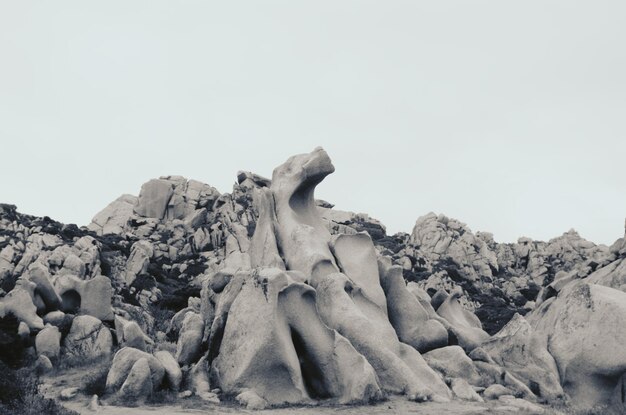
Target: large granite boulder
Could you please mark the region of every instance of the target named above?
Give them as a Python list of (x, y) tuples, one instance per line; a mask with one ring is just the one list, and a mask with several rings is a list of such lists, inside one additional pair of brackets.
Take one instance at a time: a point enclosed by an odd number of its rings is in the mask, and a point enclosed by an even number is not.
[(55, 359), (59, 357), (61, 350), (61, 334), (58, 328), (53, 326), (47, 326), (35, 336), (35, 346), (38, 355), (44, 355), (51, 359)]
[(128, 258), (125, 269), (125, 279), (127, 284), (131, 285), (138, 276), (146, 273), (152, 257), (153, 257), (154, 251), (153, 245), (149, 241), (139, 240), (132, 245), (129, 257)]
[(626, 254), (624, 258), (620, 258), (599, 269), (588, 276), (585, 280), (586, 282), (606, 286), (626, 292)]
[(135, 401), (136, 403), (140, 403), (149, 397), (152, 392), (154, 387), (152, 382), (150, 366), (147, 358), (143, 357), (135, 362), (120, 389), (120, 395), (126, 399)]
[(154, 179), (143, 184), (133, 211), (139, 216), (166, 220), (189, 219), (203, 209), (210, 208), (219, 196), (219, 192), (214, 188), (206, 184), (193, 180), (188, 180), (180, 176), (163, 176), (158, 179)]
[(110, 392), (116, 392), (124, 384), (137, 361), (144, 358), (147, 362), (149, 367), (152, 387), (156, 388), (160, 386), (165, 374), (165, 369), (160, 360), (150, 354), (140, 350), (128, 347), (124, 347), (117, 352), (114, 356), (113, 361), (106, 378), (106, 390)]
[(173, 194), (173, 185), (169, 181), (157, 179), (153, 179), (143, 184), (136, 204), (134, 208), (135, 213), (141, 216), (162, 219), (164, 218), (168, 205)]
[[(4, 318), (5, 316), (12, 315), (20, 321), (25, 323), (31, 330), (39, 330), (44, 328), (43, 320), (37, 314), (37, 307), (33, 302), (33, 297), (28, 291), (34, 291), (34, 283), (24, 283), (23, 286), (16, 287), (0, 300), (0, 318)], [(30, 288), (26, 288), (27, 285), (31, 285)]]
[(453, 345), (435, 349), (422, 355), (431, 368), (435, 369), (439, 373), (448, 378), (461, 378), (473, 385), (480, 386), (484, 386), (484, 382), (473, 362), (465, 353), (463, 349), (457, 345)]
[(564, 396), (558, 369), (553, 356), (549, 353), (545, 339), (534, 330), (525, 318), (517, 313), (512, 320), (501, 330), (481, 345), (481, 350), (486, 351), (490, 358), (501, 367), (505, 369), (523, 382), (537, 396), (549, 401)]
[(115, 316), (115, 327), (117, 339), (120, 346), (138, 349), (143, 351), (147, 351), (148, 345), (152, 345), (154, 343), (150, 337), (146, 335), (140, 326), (136, 321), (128, 320), (120, 316)]
[(200, 356), (203, 337), (204, 325), (202, 318), (199, 314), (192, 311), (190, 311), (185, 314), (177, 343), (176, 358), (177, 362), (182, 366), (188, 365), (198, 360)]
[(101, 275), (91, 279), (83, 280), (71, 275), (63, 275), (56, 278), (54, 285), (61, 299), (61, 307), (64, 312), (69, 312), (73, 314), (88, 315), (103, 321), (110, 321), (114, 318), (112, 307), (113, 290), (110, 279)]
[(601, 404), (617, 403), (621, 410), (626, 410), (626, 400), (622, 391), (622, 379), (626, 373), (626, 329), (626, 293), (609, 287), (577, 281), (563, 288), (558, 294), (541, 304), (527, 319), (541, 338), (554, 359), (564, 390), (578, 406), (589, 408)]
[(462, 295), (460, 289), (450, 294), (435, 311), (449, 323), (448, 331), (456, 338), (459, 345), (468, 352), (479, 346), (490, 337), (483, 329), (480, 321), (474, 314), (462, 307), (458, 299)]
[(163, 365), (167, 385), (171, 390), (178, 391), (180, 387), (182, 380), (183, 375), (179, 365), (174, 357), (167, 351), (162, 350), (154, 353), (154, 357)]
[(402, 269), (398, 266), (386, 266), (381, 260), (379, 268), (381, 283), (385, 293), (389, 319), (401, 341), (412, 346), (421, 353), (437, 348), (447, 346), (448, 342), (448, 333), (443, 324), (429, 315), (420, 302), (418, 298), (409, 291), (402, 275)]
[(74, 359), (87, 361), (91, 359), (101, 358), (112, 353), (113, 341), (110, 331), (98, 318), (86, 315), (76, 317), (73, 321), (69, 332), (63, 342), (63, 351), (65, 356)]
[[(274, 204), (275, 220), (274, 227), (278, 251), (283, 257), (286, 270), (299, 272), (316, 292), (316, 304), (321, 322), (347, 339), (352, 345), (372, 366), (376, 372), (382, 389), (394, 393), (402, 393), (416, 400), (427, 399), (434, 395), (446, 400), (452, 395), (440, 377), (426, 364), (417, 350), (399, 341), (397, 334), (389, 320), (385, 295), (381, 286), (376, 254), (371, 238), (365, 233), (331, 237), (327, 226), (321, 218), (314, 197), (315, 188), (334, 168), (328, 155), (319, 147), (310, 153), (294, 156), (274, 170), (270, 187)], [(269, 241), (266, 236), (256, 241)]]
[(51, 282), (51, 276), (48, 268), (39, 263), (38, 263), (28, 269), (22, 276), (35, 284), (36, 284), (35, 293), (39, 295), (45, 304), (46, 308), (49, 310), (58, 310), (61, 306), (62, 300), (59, 294)]
[(123, 234), (127, 228), (128, 222), (134, 214), (134, 208), (138, 201), (137, 197), (132, 195), (124, 194), (114, 201), (93, 217), (92, 221), (88, 226), (89, 229), (95, 231), (98, 235), (115, 234)]
[(316, 399), (333, 399), (343, 403), (362, 402), (378, 397), (380, 391), (374, 370), (365, 358), (357, 352), (345, 338), (324, 325), (317, 313), (315, 301), (315, 291), (296, 274), (270, 268), (261, 270), (256, 277), (250, 274), (230, 307), (219, 354), (213, 364), (213, 373), (223, 391), (227, 393), (238, 393), (249, 389), (269, 404), (304, 403)]

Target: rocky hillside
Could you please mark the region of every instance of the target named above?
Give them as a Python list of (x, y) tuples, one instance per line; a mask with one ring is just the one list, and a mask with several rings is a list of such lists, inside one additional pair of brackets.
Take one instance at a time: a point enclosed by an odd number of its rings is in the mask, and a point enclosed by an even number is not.
[[(102, 275), (109, 277), (116, 291), (127, 303), (146, 306), (150, 304), (176, 311), (186, 307), (188, 297), (198, 295), (203, 277), (224, 267), (238, 267), (233, 252), (246, 252), (258, 214), (252, 205), (252, 189), (269, 186), (270, 181), (252, 173), (240, 172), (232, 193), (221, 194), (209, 185), (177, 176), (166, 176), (146, 182), (137, 196), (122, 195), (97, 214), (86, 228), (61, 224), (47, 217), (39, 218), (19, 213), (15, 206), (3, 204), (0, 211), (0, 286), (4, 293), (8, 293), (28, 268), (40, 264), (51, 275), (73, 274), (80, 278)], [(415, 282), (432, 294), (440, 290), (450, 291), (461, 286), (464, 292), (461, 304), (478, 315), (488, 333), (494, 334), (516, 313), (525, 314), (532, 306), (540, 289), (554, 280), (558, 273), (576, 271), (581, 277), (610, 262), (612, 257), (608, 248), (583, 239), (573, 229), (547, 242), (521, 238), (514, 244), (497, 243), (487, 232), (473, 233), (465, 224), (454, 219), (430, 213), (419, 218), (410, 234), (387, 235), (384, 225), (367, 215), (335, 210), (329, 202), (317, 201), (319, 209), (332, 234), (366, 231), (380, 253), (392, 257), (394, 264), (401, 265), (406, 281)]]
[(432, 294), (441, 289), (450, 292), (456, 286), (462, 287), (465, 294), (464, 306), (476, 313), (489, 333), (494, 335), (516, 312), (523, 315), (534, 306), (534, 302), (540, 289), (554, 280), (559, 273), (577, 272), (581, 278), (615, 259), (606, 246), (595, 244), (582, 238), (573, 230), (546, 242), (532, 240), (528, 238), (519, 238), (517, 243), (510, 244), (496, 243), (491, 234), (484, 232), (473, 233), (465, 224), (446, 216), (430, 213), (418, 219), (410, 235), (394, 235), (402, 243), (392, 250), (394, 261), (403, 267), (406, 281), (418, 281), (420, 286)]
[[(225, 350), (234, 356), (240, 341), (232, 331), (235, 326), (246, 332), (267, 323), (266, 319), (251, 326), (247, 316), (262, 312), (266, 306), (245, 281), (259, 283), (266, 299), (276, 294), (277, 307), (292, 307), (280, 304), (280, 278), (288, 278), (287, 286), (321, 292), (325, 274), (343, 270), (368, 300), (383, 307), (401, 341), (423, 353), (429, 365), (440, 373), (449, 353), (462, 353), (454, 359), (494, 362), (500, 350), (487, 357), (471, 350), (526, 324), (522, 316), (539, 321), (537, 310), (554, 301), (565, 286), (579, 280), (623, 290), (626, 283), (626, 243), (623, 237), (610, 248), (587, 241), (572, 230), (546, 242), (522, 238), (513, 244), (496, 243), (490, 233), (472, 231), (461, 221), (432, 213), (419, 217), (410, 233), (388, 235), (383, 224), (369, 216), (336, 210), (329, 202), (312, 199), (315, 185), (334, 169), (317, 149), (300, 165), (299, 158), (272, 180), (247, 172), (240, 172), (231, 193), (222, 194), (210, 185), (177, 176), (166, 176), (146, 182), (137, 195), (122, 195), (95, 215), (89, 226), (64, 225), (47, 217), (40, 218), (19, 213), (14, 205), (0, 204), (0, 359), (12, 368), (31, 364), (45, 372), (62, 361), (101, 359), (119, 348), (106, 379), (106, 391), (141, 396), (165, 382), (176, 392), (185, 386), (204, 399), (219, 402), (218, 393), (208, 384), (230, 385)], [(307, 383), (319, 377), (314, 367), (302, 368), (308, 398), (376, 398), (380, 392), (403, 388), (384, 380), (380, 367), (365, 365), (360, 392), (337, 392), (346, 386)], [(534, 399), (563, 394), (559, 382), (545, 383), (509, 368), (518, 378), (501, 382), (508, 392)], [(432, 331), (426, 338), (409, 334), (404, 315), (414, 309), (414, 318), (422, 313)], [(251, 407), (270, 405), (278, 392), (258, 390), (237, 400)], [(307, 259), (302, 247), (315, 246), (328, 235), (332, 257)], [(313, 359), (300, 354), (305, 340), (300, 321), (290, 321), (291, 340), (300, 359)], [(373, 280), (357, 284), (349, 269), (360, 269), (374, 260)], [(297, 181), (286, 205), (294, 212), (281, 213), (281, 192)], [(365, 340), (336, 328), (361, 354), (358, 343)], [(354, 359), (358, 354), (350, 345), (341, 349), (345, 359)], [(306, 327), (313, 321), (332, 318), (312, 312)], [(475, 387), (492, 386), (477, 374)], [(415, 389), (413, 399), (426, 399), (429, 394)], [(457, 397), (465, 386), (449, 384)], [(431, 369), (415, 369), (425, 376), (435, 376)], [(286, 277), (278, 277), (271, 269), (287, 271)], [(439, 396), (448, 396), (447, 388), (442, 382)], [(307, 177), (290, 177), (300, 168)], [(153, 377), (149, 384), (141, 375), (144, 371)], [(309, 183), (315, 182), (307, 195), (301, 194)], [(294, 309), (285, 315), (295, 316), (305, 312)], [(287, 229), (294, 218), (303, 223)], [(460, 344), (459, 351), (442, 350)], [(397, 368), (396, 376), (402, 378), (404, 369)], [(131, 383), (131, 375), (145, 380)], [(289, 403), (293, 396), (280, 396)], [(327, 334), (337, 341), (339, 334)], [(346, 372), (337, 368), (337, 377)]]

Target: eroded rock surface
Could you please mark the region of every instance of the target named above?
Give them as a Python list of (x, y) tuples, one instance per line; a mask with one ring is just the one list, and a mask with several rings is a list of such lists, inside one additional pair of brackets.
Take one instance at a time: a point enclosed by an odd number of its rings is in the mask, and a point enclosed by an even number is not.
[(327, 328), (320, 319), (315, 308), (315, 292), (313, 288), (303, 283), (303, 279), (280, 270), (265, 268), (257, 276), (250, 275), (230, 308), (229, 316), (224, 333), (219, 355), (214, 363), (214, 371), (220, 386), (227, 392), (254, 390), (255, 394), (270, 404), (309, 402), (314, 399), (332, 399), (343, 403), (368, 401), (380, 395), (375, 373), (368, 361), (360, 355), (348, 341), (336, 332)]
[(576, 281), (566, 287), (555, 297), (545, 302), (529, 316), (529, 320), (546, 344), (546, 348), (553, 357), (565, 392), (580, 406), (591, 407), (601, 404), (607, 404), (614, 401), (626, 410), (626, 400), (621, 390), (621, 379), (626, 373), (626, 351), (623, 346), (626, 339), (626, 332), (620, 329), (624, 324), (626, 317), (626, 295), (623, 291), (600, 285)]
[(194, 394), (208, 404), (219, 405), (221, 393), (252, 410), (288, 403), (363, 403), (393, 393), (415, 400), (497, 400), (502, 408), (542, 411), (530, 401), (555, 402), (564, 397), (578, 406), (610, 405), (623, 410), (625, 370), (622, 354), (623, 308), (626, 283), (626, 238), (621, 238), (609, 248), (586, 241), (572, 230), (545, 243), (521, 237), (515, 244), (498, 244), (488, 232), (472, 232), (467, 225), (443, 215), (429, 214), (418, 219), (411, 234), (387, 235), (384, 225), (365, 214), (338, 211), (328, 202), (314, 199), (315, 187), (335, 169), (327, 154), (320, 149), (293, 157), (275, 169), (271, 180), (249, 172), (239, 172), (231, 193), (221, 194), (211, 186), (178, 176), (163, 176), (145, 183), (138, 196), (124, 195), (97, 214), (87, 229), (18, 213), (13, 205), (0, 205), (0, 359), (25, 363), (38, 355), (36, 369), (43, 373), (67, 358), (74, 362), (100, 360), (115, 352), (108, 376), (106, 398), (116, 396), (141, 402), (161, 389), (184, 390), (181, 398)]

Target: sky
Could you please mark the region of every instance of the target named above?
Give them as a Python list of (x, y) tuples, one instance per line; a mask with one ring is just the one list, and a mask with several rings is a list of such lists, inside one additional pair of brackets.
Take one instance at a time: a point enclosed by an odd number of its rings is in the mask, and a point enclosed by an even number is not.
[(389, 233), (410, 231), (418, 217), (432, 211), (462, 220), (474, 231), (491, 231), (498, 242), (514, 242), (521, 236), (547, 240), (573, 228), (586, 238), (605, 245), (624, 235), (626, 207), (626, 4), (623, 0), (431, 1), (362, 0), (280, 1), (0, 1), (0, 202), (16, 204), (21, 212), (49, 216), (63, 222), (86, 225), (96, 213), (123, 193), (138, 194), (142, 183), (157, 176), (175, 174), (209, 183), (222, 192), (230, 192), (238, 170), (248, 170), (271, 178), (272, 169), (290, 156), (324, 146), (337, 168), (318, 188), (316, 196), (335, 204), (337, 209), (364, 212), (386, 224)]

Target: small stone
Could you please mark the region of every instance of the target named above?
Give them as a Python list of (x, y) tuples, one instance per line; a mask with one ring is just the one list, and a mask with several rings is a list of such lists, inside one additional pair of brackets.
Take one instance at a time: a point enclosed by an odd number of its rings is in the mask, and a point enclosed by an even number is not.
[(197, 395), (203, 400), (210, 403), (218, 404), (220, 403), (220, 399), (218, 398), (216, 394), (209, 392), (203, 392)]
[(157, 331), (156, 335), (155, 336), (157, 342), (162, 343), (166, 341), (167, 341), (166, 333), (165, 333), (162, 331)]
[(250, 410), (261, 410), (267, 408), (267, 402), (262, 398), (255, 392), (251, 390), (248, 390), (243, 392), (236, 396), (236, 401)]
[(454, 394), (461, 399), (470, 401), (483, 402), (483, 399), (477, 394), (469, 383), (465, 379), (459, 378), (454, 378), (451, 382), (451, 388)]
[(98, 411), (99, 409), (98, 395), (94, 394), (92, 397), (88, 406), (88, 409), (92, 411)]
[(495, 384), (488, 387), (483, 393), (483, 395), (486, 399), (491, 400), (497, 399), (501, 396), (506, 395), (512, 395), (512, 391), (502, 385), (498, 384)]
[(192, 396), (193, 393), (189, 390), (184, 390), (186, 391), (181, 392), (178, 394), (178, 398), (181, 399), (187, 398), (191, 396)]
[(65, 313), (59, 310), (58, 310), (47, 313), (43, 318), (43, 320), (45, 324), (50, 324), (54, 326), (58, 327), (62, 325), (65, 319)]
[(512, 406), (504, 405), (506, 406), (499, 406), (494, 408), (495, 413), (502, 413), (515, 412), (519, 412), (520, 409), (516, 407)]
[(507, 406), (515, 407), (523, 411), (534, 414), (542, 414), (545, 412), (543, 408), (535, 404), (519, 398), (516, 398), (510, 395), (501, 395), (498, 400)]
[(60, 395), (60, 399), (65, 400), (70, 400), (76, 397), (79, 391), (79, 387), (69, 387), (71, 388), (66, 388), (61, 391), (59, 397)]

